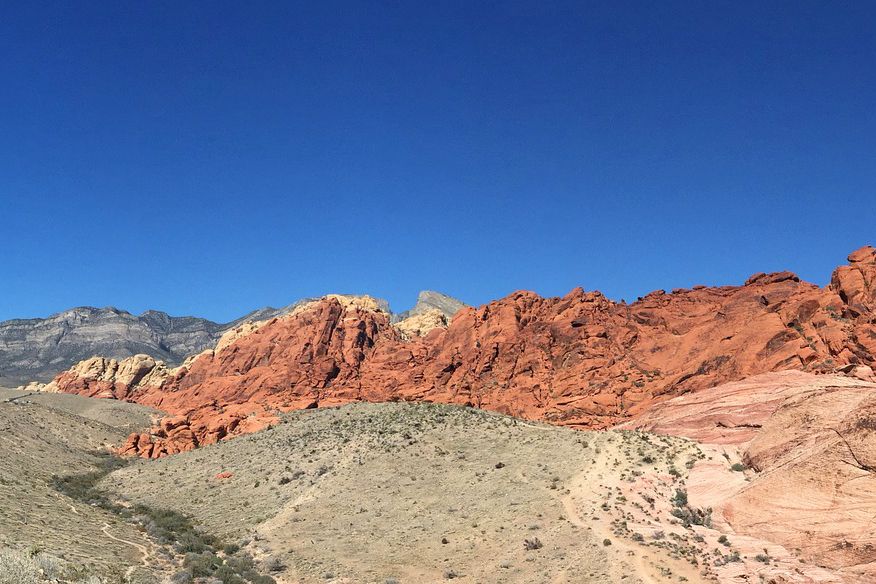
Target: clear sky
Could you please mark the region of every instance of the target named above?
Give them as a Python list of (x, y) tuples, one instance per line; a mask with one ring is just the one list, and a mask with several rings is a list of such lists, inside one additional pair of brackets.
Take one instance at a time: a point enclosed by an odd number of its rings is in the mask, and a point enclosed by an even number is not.
[(0, 222), (3, 243), (0, 318), (43, 316), (76, 305), (116, 306), (137, 313), (149, 308), (226, 320), (258, 307), (330, 292), (368, 293), (387, 298), (398, 311), (411, 305), (419, 289), (439, 289), (475, 305), (523, 288), (558, 296), (578, 285), (630, 300), (653, 289), (705, 284), (738, 284), (753, 272), (788, 269), (822, 285), (851, 250), (876, 240), (876, 3), (870, 2), (356, 2), (22, 2), (6, 5), (0, 24)]

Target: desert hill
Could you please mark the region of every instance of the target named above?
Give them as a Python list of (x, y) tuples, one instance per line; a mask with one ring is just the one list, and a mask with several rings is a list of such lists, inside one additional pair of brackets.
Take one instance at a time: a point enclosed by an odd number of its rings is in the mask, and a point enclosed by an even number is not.
[[(125, 423), (145, 423), (155, 413), (130, 403), (65, 395), (4, 392), (1, 405), (0, 488), (0, 576), (6, 554), (17, 554), (35, 566), (51, 566), (62, 582), (151, 584), (191, 581), (193, 575), (212, 575), (223, 582), (277, 583), (498, 582), (649, 584), (763, 582), (777, 584), (862, 584), (872, 581), (874, 559), (865, 522), (875, 512), (869, 476), (833, 441), (825, 441), (821, 423), (800, 423), (799, 406), (814, 416), (837, 397), (843, 405), (840, 419), (875, 394), (876, 385), (840, 375), (826, 376), (791, 371), (769, 374), (660, 402), (636, 422), (649, 430), (578, 431), (458, 406), (435, 404), (353, 404), (283, 413), (270, 429), (156, 460), (135, 459), (97, 474), (96, 486), (84, 480), (108, 461), (93, 450), (119, 443), (126, 431), (99, 421), (111, 406)], [(848, 439), (860, 464), (870, 465), (860, 442), (871, 434), (853, 413)], [(793, 434), (777, 432), (790, 414), (798, 421)], [(712, 392), (718, 405), (714, 409), (703, 398)], [(28, 559), (28, 549), (40, 549), (36, 562)], [(700, 442), (672, 435), (697, 434)]]
[[(678, 500), (678, 491), (687, 493), (689, 477), (704, 464), (728, 481), (741, 477), (723, 451), (680, 438), (625, 431), (579, 431), (523, 421), (477, 409), (434, 404), (357, 404), (284, 413), (271, 429), (153, 461), (142, 460), (105, 478), (100, 487), (146, 505), (169, 505), (196, 519), (205, 529), (241, 546), (262, 563), (278, 568), (271, 574), (279, 583), (344, 582), (415, 582), (598, 583), (652, 584), (750, 581), (803, 583), (826, 572), (796, 556), (792, 550), (767, 540), (736, 534), (727, 524), (711, 525), (712, 511)], [(756, 558), (768, 548), (768, 563)], [(680, 521), (672, 512), (698, 519)], [(856, 582), (832, 577), (822, 582)]]

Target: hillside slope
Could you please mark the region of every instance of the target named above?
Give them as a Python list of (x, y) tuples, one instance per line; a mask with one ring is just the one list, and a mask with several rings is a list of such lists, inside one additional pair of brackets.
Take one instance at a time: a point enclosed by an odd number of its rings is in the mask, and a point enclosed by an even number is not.
[(76, 396), (50, 395), (29, 396), (20, 392), (0, 389), (0, 549), (41, 550), (58, 559), (56, 564), (73, 568), (84, 574), (115, 575), (114, 582), (130, 567), (137, 568), (143, 557), (138, 547), (149, 545), (142, 533), (131, 525), (120, 523), (113, 514), (85, 502), (70, 498), (52, 487), (55, 476), (76, 475), (97, 470), (105, 460), (108, 450), (119, 442), (134, 427), (148, 425), (152, 411), (135, 404), (92, 400)]

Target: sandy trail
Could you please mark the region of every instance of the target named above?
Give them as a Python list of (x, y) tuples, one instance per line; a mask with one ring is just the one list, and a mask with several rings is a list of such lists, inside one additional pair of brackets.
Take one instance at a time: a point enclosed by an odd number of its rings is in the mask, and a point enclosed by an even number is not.
[[(135, 548), (142, 554), (141, 562), (144, 567), (149, 567), (150, 550), (144, 545), (117, 537), (109, 533), (110, 524), (105, 522), (101, 531), (110, 539), (120, 543), (126, 544)], [(129, 566), (126, 572), (126, 578), (129, 578), (133, 573), (137, 566)]]
[(603, 449), (602, 453), (597, 456), (594, 464), (571, 479), (567, 485), (569, 493), (559, 499), (569, 520), (580, 527), (593, 529), (600, 542), (605, 539), (612, 541), (610, 546), (606, 546), (618, 559), (621, 564), (635, 571), (631, 575), (637, 577), (642, 584), (665, 584), (678, 582), (680, 576), (693, 583), (706, 582), (698, 570), (686, 562), (674, 561), (660, 553), (656, 553), (652, 550), (615, 535), (610, 524), (611, 517), (607, 518), (603, 517), (582, 519), (579, 512), (581, 502), (584, 509), (596, 510), (600, 508), (606, 494), (615, 490), (621, 483), (618, 473), (611, 465), (609, 458), (615, 454), (609, 449)]
[(639, 551), (628, 546), (622, 540), (618, 541), (612, 537), (607, 528), (599, 521), (594, 520), (584, 521), (579, 515), (574, 498), (577, 494), (583, 498), (590, 499), (594, 493), (587, 479), (592, 476), (591, 471), (587, 470), (575, 477), (569, 487), (570, 493), (560, 499), (569, 521), (581, 528), (596, 528), (601, 539), (610, 538), (617, 554), (622, 548), (624, 552), (634, 552), (631, 554), (627, 553), (626, 557), (622, 557), (622, 562), (636, 570), (636, 574), (644, 584), (661, 584), (661, 581), (655, 580), (650, 574)]

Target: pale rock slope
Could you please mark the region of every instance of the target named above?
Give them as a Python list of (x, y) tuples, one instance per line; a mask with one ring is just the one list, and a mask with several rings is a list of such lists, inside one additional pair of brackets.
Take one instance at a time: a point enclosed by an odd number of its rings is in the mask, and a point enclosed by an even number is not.
[[(702, 507), (713, 507), (715, 519), (723, 522), (735, 533), (759, 541), (779, 544), (785, 552), (792, 551), (802, 562), (825, 568), (827, 573), (802, 582), (836, 582), (863, 583), (876, 581), (876, 532), (873, 528), (876, 501), (876, 383), (845, 375), (815, 375), (797, 370), (765, 374), (675, 398), (657, 405), (623, 427), (692, 438), (727, 455), (727, 460), (697, 463), (688, 479), (690, 501)], [(854, 372), (867, 379), (873, 375), (869, 368), (860, 367)], [(741, 460), (737, 472), (726, 472), (730, 460)]]

